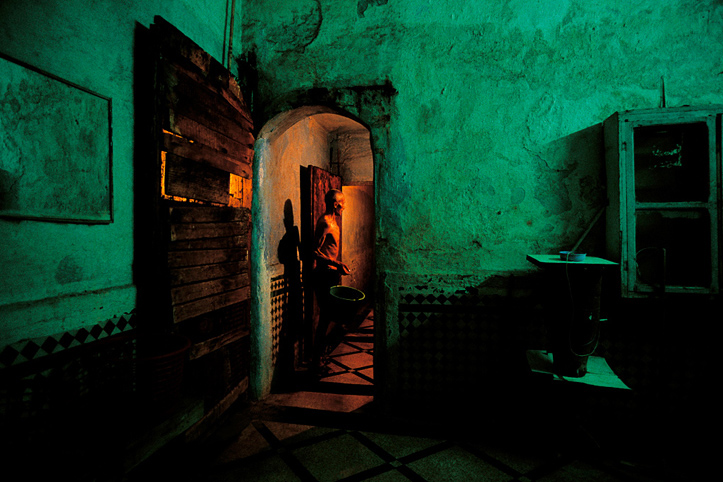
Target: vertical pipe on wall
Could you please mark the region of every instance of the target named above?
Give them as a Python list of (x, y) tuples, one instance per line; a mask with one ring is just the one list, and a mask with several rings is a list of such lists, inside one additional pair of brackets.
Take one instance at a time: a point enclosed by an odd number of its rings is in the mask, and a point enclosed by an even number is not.
[(226, 0), (225, 16), (224, 23), (224, 28), (222, 48), (222, 57), (221, 61), (222, 65), (228, 69), (228, 65), (231, 60), (226, 58), (226, 54), (227, 50), (226, 46), (227, 38), (227, 27), (229, 19), (229, 0)]
[(230, 64), (231, 59), (232, 55), (233, 37), (233, 33), (235, 14), (235, 0), (231, 0), (231, 13), (229, 29), (228, 51), (227, 60), (227, 69)]

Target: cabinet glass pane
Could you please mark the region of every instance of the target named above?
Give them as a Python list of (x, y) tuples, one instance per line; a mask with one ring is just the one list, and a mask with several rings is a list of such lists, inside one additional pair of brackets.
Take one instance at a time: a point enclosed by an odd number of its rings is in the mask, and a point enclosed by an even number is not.
[(635, 197), (637, 202), (660, 202), (707, 201), (709, 194), (709, 166), (708, 125), (703, 122), (693, 123), (635, 127), (633, 133), (635, 182)]
[(642, 210), (636, 212), (636, 256), (637, 278), (640, 283), (654, 287), (666, 286), (697, 287), (709, 287), (711, 282), (711, 254), (710, 217), (706, 210)]

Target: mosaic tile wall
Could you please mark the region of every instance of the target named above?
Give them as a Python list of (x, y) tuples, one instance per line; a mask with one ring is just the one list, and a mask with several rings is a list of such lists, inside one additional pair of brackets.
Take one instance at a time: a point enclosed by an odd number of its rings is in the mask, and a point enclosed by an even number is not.
[(0, 391), (0, 423), (4, 425), (64, 410), (91, 396), (99, 398), (116, 394), (130, 393), (133, 389), (132, 374), (125, 361), (130, 360), (134, 348), (130, 341), (136, 327), (136, 314), (127, 313), (89, 327), (44, 337), (25, 340), (3, 347), (0, 353), (0, 373), (2, 377), (2, 387)]
[(478, 393), (480, 384), (492, 378), (497, 378), (519, 368), (524, 358), (526, 340), (537, 337), (544, 341), (543, 327), (534, 319), (539, 310), (533, 300), (497, 295), (491, 295), (465, 290), (446, 292), (433, 289), (416, 289), (401, 291), (398, 306), (399, 352), (399, 384), (407, 396), (431, 398)]
[[(534, 294), (535, 280), (521, 290), (444, 290), (429, 288), (400, 288), (398, 292), (396, 326), (399, 341), (393, 346), (398, 362), (399, 396), (410, 403), (425, 401), (435, 403), (441, 400), (477, 400), (495, 395), (488, 388), (505, 379), (522, 381), (530, 371), (523, 354), (529, 349), (549, 349), (549, 340), (545, 301)], [(705, 336), (721, 312), (719, 303), (711, 306), (650, 300), (636, 307), (607, 298), (607, 319), (602, 323), (600, 339), (595, 355), (604, 358), (614, 372), (631, 390), (625, 391), (575, 385), (570, 391), (577, 404), (574, 408), (576, 415), (619, 421), (623, 417), (631, 423), (659, 426), (664, 420), (696, 418), (715, 366), (715, 337)], [(541, 393), (532, 393), (531, 397), (539, 397)]]
[[(286, 330), (292, 339), (300, 333), (293, 328), (300, 328), (297, 326), (291, 326), (293, 316), (291, 312), (291, 299), (292, 293), (290, 284), (286, 276), (281, 275), (271, 279), (271, 319), (272, 341), (272, 364), (274, 368), (277, 363), (282, 345), (282, 329)], [(300, 279), (298, 286), (294, 288), (299, 298), (296, 302), (299, 311), (295, 315), (303, 320), (303, 279)], [(283, 324), (288, 321), (290, 326), (286, 327)]]
[(271, 279), (271, 319), (272, 341), (272, 365), (275, 366), (278, 357), (281, 329), (285, 311), (288, 306), (288, 287), (284, 276), (279, 276)]

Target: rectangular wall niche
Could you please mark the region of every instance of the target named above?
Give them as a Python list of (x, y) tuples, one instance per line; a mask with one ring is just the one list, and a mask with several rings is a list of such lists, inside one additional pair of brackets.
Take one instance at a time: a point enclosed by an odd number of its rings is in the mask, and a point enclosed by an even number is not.
[(87, 224), (112, 222), (111, 143), (111, 103), (110, 99), (11, 58), (0, 54), (0, 217), (24, 218)]

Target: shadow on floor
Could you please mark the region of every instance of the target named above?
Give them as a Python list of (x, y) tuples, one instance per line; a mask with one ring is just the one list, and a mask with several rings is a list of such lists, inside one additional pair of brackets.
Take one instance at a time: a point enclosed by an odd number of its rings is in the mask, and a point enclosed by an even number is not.
[(391, 416), (378, 408), (373, 395), (373, 313), (359, 327), (346, 335), (329, 356), (329, 373), (297, 390), (273, 394), (262, 401), (234, 407), (211, 437), (192, 445), (172, 444), (124, 480), (131, 482), (164, 480), (289, 482), (374, 481), (471, 481), (482, 480), (515, 482), (554, 481), (640, 482), (693, 480), (697, 466), (676, 462), (675, 457), (651, 445), (649, 450), (627, 451), (623, 432), (618, 441), (605, 439), (575, 416), (576, 406), (565, 391), (551, 393), (547, 383), (535, 383), (502, 398), (494, 391), (480, 392), (477, 409), (469, 405), (462, 407), (453, 400), (439, 410), (412, 409)]

